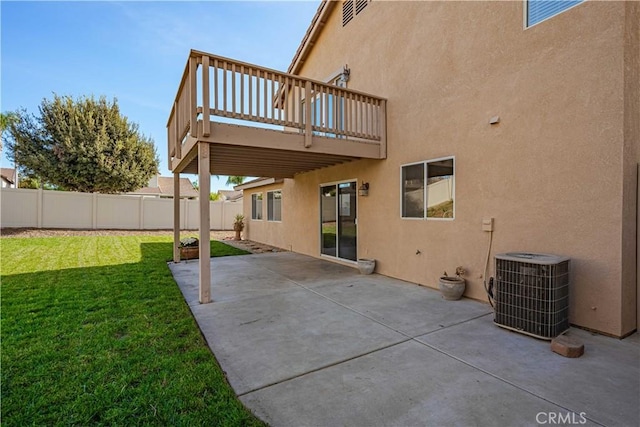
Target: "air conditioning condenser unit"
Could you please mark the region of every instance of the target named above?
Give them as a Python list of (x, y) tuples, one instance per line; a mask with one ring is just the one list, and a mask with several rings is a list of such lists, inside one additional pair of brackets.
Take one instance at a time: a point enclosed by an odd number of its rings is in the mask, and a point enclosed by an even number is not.
[(560, 256), (536, 253), (513, 252), (495, 255), (496, 281), (494, 297), (495, 305), (494, 323), (501, 327), (539, 338), (549, 340), (565, 332), (569, 327), (569, 258)]

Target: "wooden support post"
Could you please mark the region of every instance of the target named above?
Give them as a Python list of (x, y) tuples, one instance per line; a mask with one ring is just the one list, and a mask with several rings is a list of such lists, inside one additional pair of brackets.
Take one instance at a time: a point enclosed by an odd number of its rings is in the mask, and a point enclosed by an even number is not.
[(210, 265), (211, 261), (210, 256), (210, 205), (209, 201), (210, 187), (210, 150), (209, 143), (198, 142), (198, 174), (200, 215), (199, 222), (199, 299), (200, 303), (207, 303), (211, 302), (210, 291), (211, 282)]
[(177, 263), (180, 262), (180, 251), (179, 247), (180, 241), (180, 176), (179, 172), (174, 173), (174, 178), (173, 182), (174, 186), (173, 205), (174, 209), (173, 228), (173, 261)]
[(312, 97), (311, 82), (306, 80), (305, 87), (305, 140), (304, 145), (306, 149), (312, 145), (312, 108)]

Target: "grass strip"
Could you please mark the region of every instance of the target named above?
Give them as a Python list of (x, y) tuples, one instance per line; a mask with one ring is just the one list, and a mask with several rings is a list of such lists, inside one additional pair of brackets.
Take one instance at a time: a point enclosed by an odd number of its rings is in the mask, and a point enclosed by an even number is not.
[[(0, 256), (1, 302), (2, 422), (3, 426), (44, 425), (262, 425), (237, 399), (201, 335), (166, 264), (173, 254), (171, 237), (155, 236), (98, 236), (18, 239), (2, 239)], [(246, 252), (215, 241), (211, 243), (212, 256), (237, 255)]]

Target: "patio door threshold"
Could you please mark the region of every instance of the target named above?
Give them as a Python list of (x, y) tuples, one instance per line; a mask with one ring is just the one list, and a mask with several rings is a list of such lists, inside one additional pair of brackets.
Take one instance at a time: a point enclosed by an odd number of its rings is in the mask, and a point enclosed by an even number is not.
[(357, 267), (358, 264), (357, 261), (354, 261), (333, 256), (324, 254), (320, 254), (320, 258), (329, 261), (339, 264), (351, 267)]

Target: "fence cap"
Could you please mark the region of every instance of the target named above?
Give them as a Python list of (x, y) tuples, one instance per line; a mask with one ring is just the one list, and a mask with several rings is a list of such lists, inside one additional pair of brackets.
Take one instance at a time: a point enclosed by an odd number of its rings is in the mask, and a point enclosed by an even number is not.
[(536, 264), (549, 265), (558, 264), (570, 260), (569, 257), (550, 254), (523, 252), (509, 252), (495, 255), (496, 259), (529, 263)]

